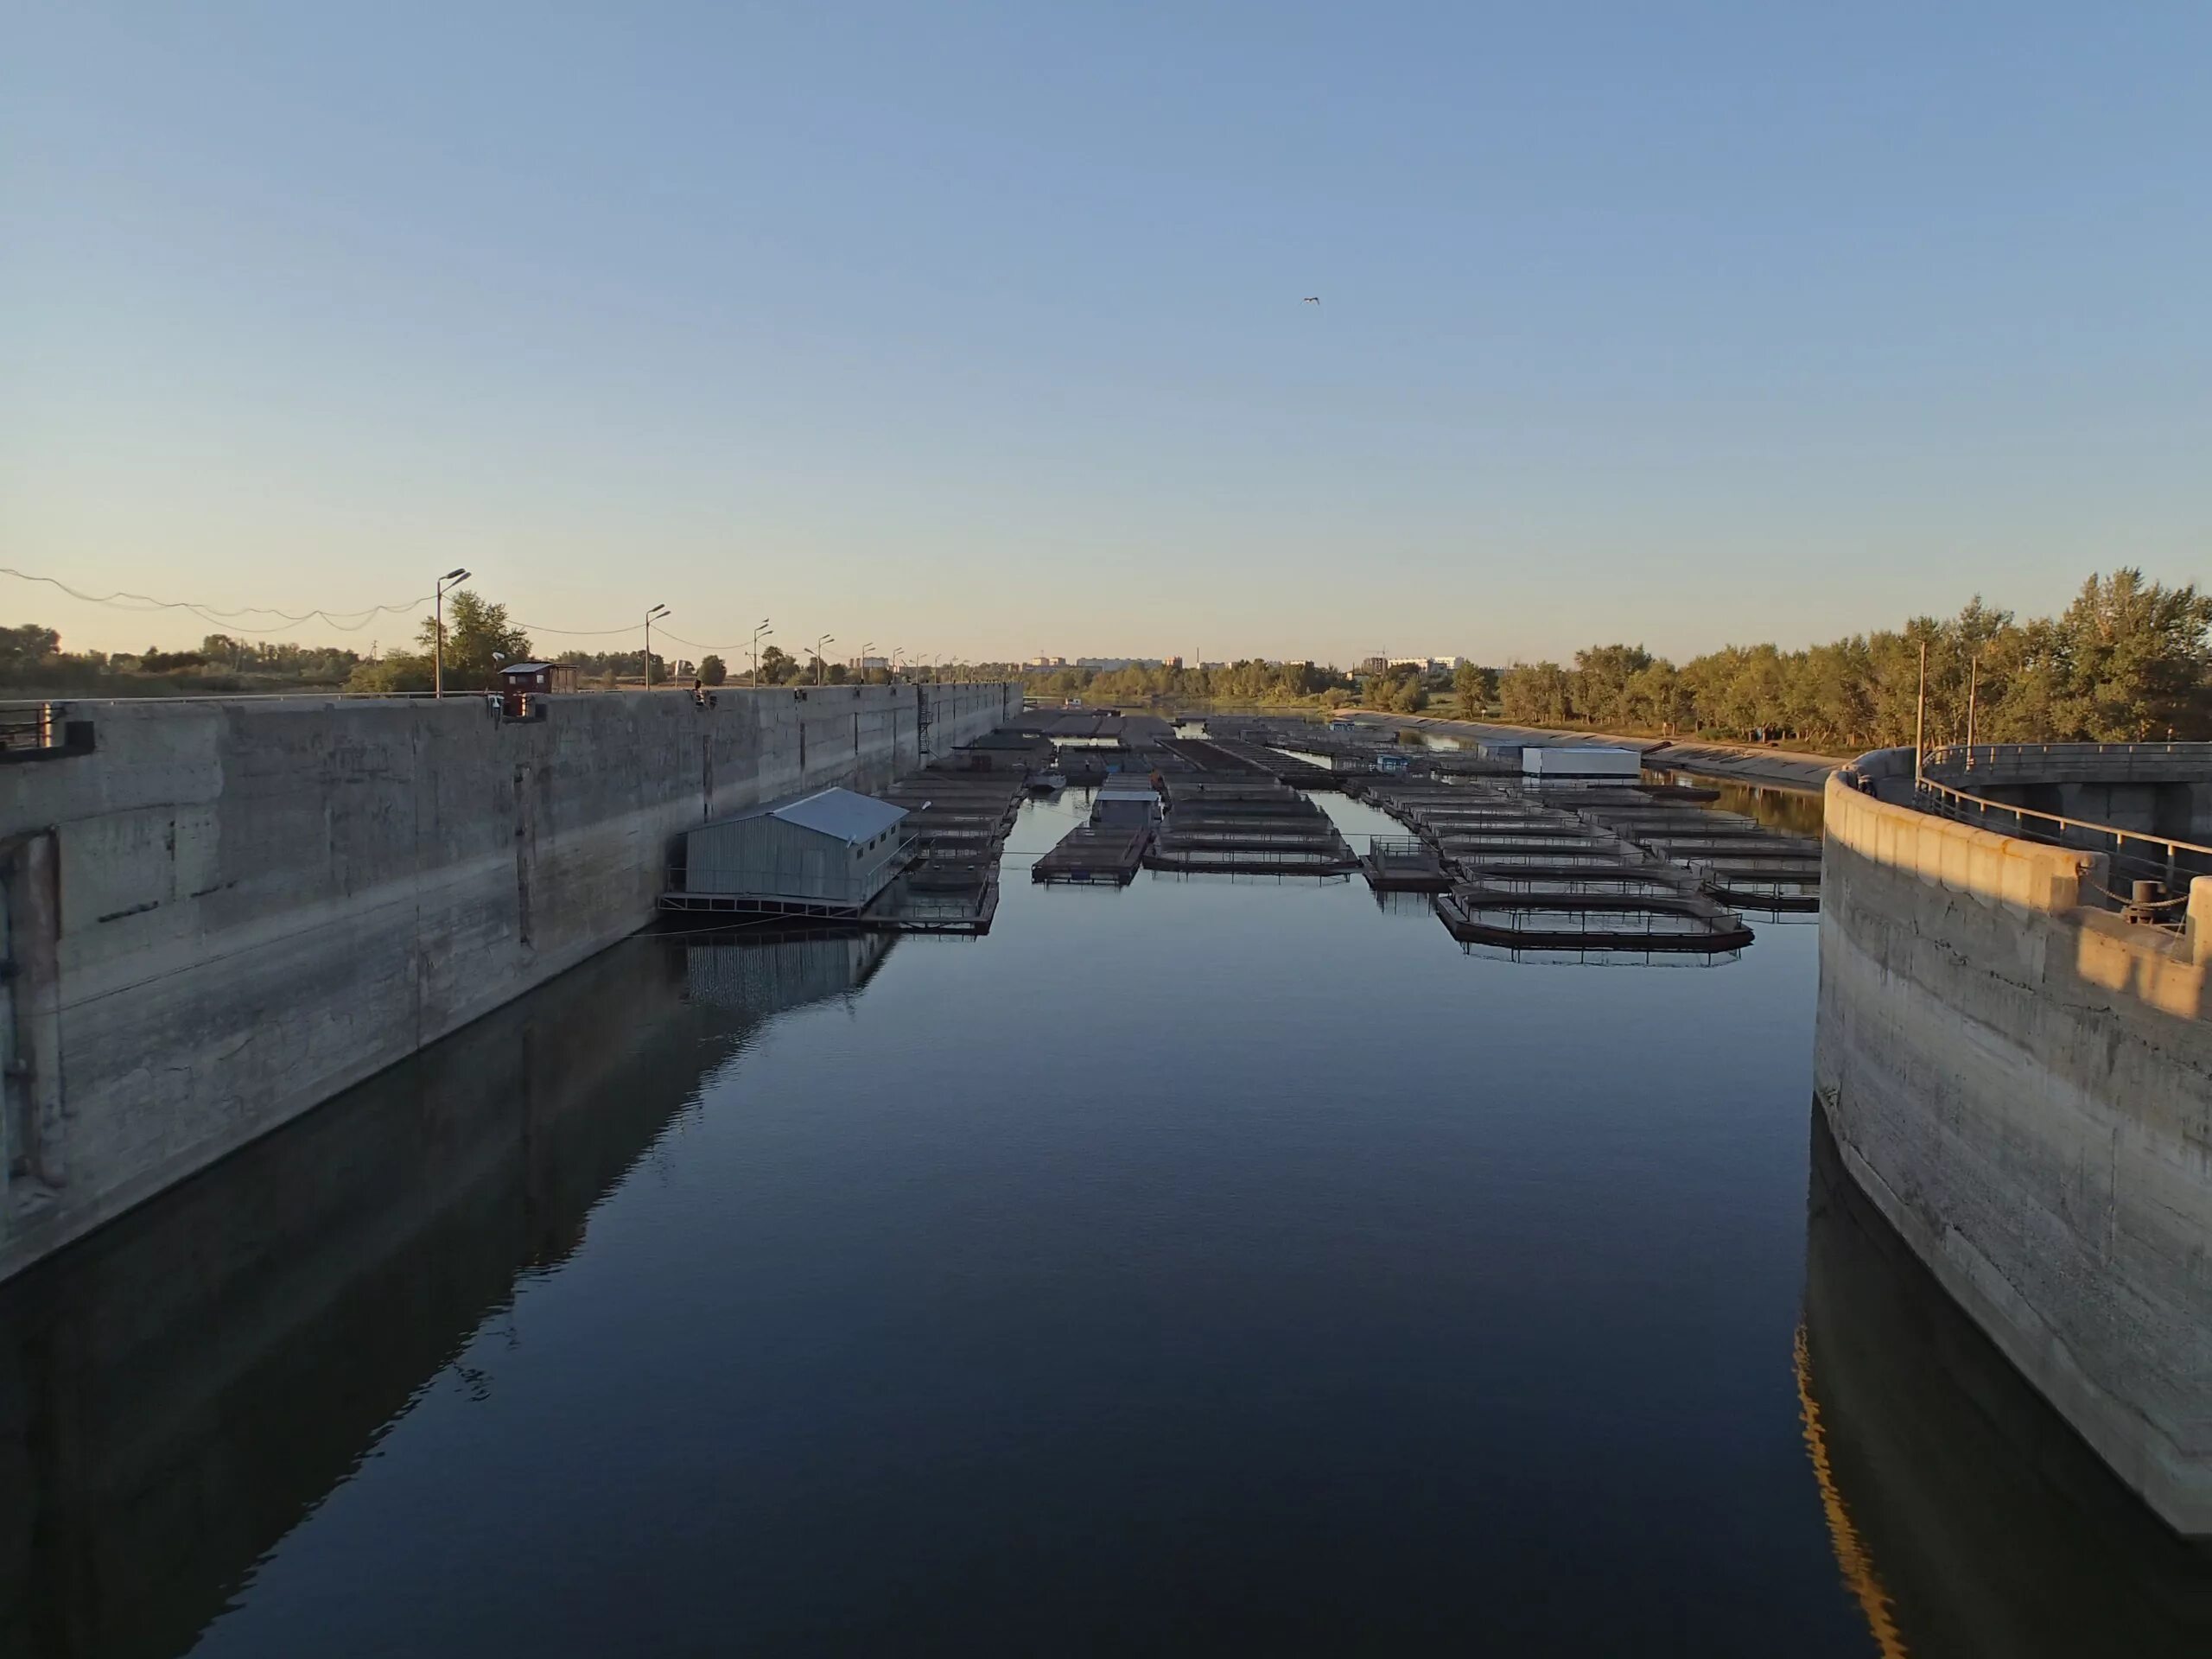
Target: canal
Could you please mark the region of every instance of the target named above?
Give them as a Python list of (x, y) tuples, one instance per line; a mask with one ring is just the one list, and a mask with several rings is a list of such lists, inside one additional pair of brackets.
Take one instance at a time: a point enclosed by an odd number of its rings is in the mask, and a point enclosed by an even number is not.
[[(0, 1653), (93, 1656), (973, 1651), (2039, 1654), (2204, 1652), (2204, 1568), (2126, 1503), (1840, 1187), (1809, 1105), (1816, 926), (1769, 921), (1741, 959), (1699, 967), (1518, 962), (1462, 953), (1419, 902), (1378, 904), (1360, 884), (1144, 877), (1125, 892), (1033, 887), (1025, 869), (1082, 809), (1074, 798), (1026, 807), (988, 938), (634, 939), (258, 1144), (0, 1292)], [(1354, 837), (1397, 826), (1325, 800)]]

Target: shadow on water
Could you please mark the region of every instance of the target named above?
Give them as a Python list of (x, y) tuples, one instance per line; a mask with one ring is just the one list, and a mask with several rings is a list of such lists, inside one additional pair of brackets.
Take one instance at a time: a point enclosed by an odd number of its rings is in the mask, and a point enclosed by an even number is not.
[(296, 1121), (0, 1290), (0, 1655), (163, 1656), (182, 1651), (237, 1593), (252, 1567), (371, 1452), (386, 1427), (452, 1363), (485, 1319), (509, 1303), (518, 1281), (563, 1263), (582, 1243), (589, 1215), (696, 1096), (701, 1081), (779, 1011), (850, 993), (873, 974), (891, 942), (872, 935), (776, 941), (645, 938), (619, 947)]
[(1799, 1370), (1811, 1451), (1839, 1565), (1885, 1652), (1931, 1659), (2212, 1654), (2212, 1554), (2178, 1539), (2124, 1487), (1947, 1295), (1843, 1170), (1824, 1116), (1814, 1108), (1806, 1284)]

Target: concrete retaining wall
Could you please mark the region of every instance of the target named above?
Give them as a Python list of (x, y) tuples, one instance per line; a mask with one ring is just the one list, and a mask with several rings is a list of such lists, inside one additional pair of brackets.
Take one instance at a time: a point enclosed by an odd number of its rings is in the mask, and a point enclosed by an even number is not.
[(0, 1001), (0, 1035), (12, 1068), (1, 1122), (0, 1276), (601, 949), (651, 920), (673, 836), (712, 814), (830, 782), (875, 788), (919, 762), (924, 712), (933, 753), (982, 734), (1020, 710), (1018, 687), (993, 685), (721, 691), (709, 709), (682, 693), (546, 697), (542, 720), (507, 721), (482, 699), (155, 702), (72, 707), (96, 725), (93, 753), (0, 767), (0, 868), (15, 974)]
[(1893, 795), (1900, 762), (1893, 753), (1829, 781), (1827, 794), (1815, 1081), (1845, 1166), (1951, 1294), (2126, 1483), (2180, 1532), (2212, 1536), (2212, 879), (2195, 882), (2186, 937), (2138, 927), (2080, 903), (2083, 883), (2107, 881), (2102, 858), (1967, 828), (1862, 791), (1857, 782)]

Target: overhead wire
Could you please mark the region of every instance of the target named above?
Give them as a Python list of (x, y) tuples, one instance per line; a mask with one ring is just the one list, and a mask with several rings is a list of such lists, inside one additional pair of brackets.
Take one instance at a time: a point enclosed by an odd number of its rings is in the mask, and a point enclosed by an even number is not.
[[(51, 586), (80, 601), (143, 613), (159, 610), (182, 610), (219, 626), (263, 634), (279, 632), (318, 619), (339, 631), (358, 632), (383, 613), (406, 614), (431, 601), (433, 596), (424, 595), (403, 603), (374, 605), (354, 610), (334, 611), (319, 607), (296, 613), (271, 607), (217, 607), (200, 601), (166, 600), (124, 589), (105, 595), (86, 592), (54, 577), (0, 565), (0, 575)], [(260, 629), (233, 620), (249, 615), (270, 615), (283, 619), (283, 626)]]
[[(317, 607), (296, 613), (275, 607), (250, 606), (226, 608), (192, 600), (169, 600), (125, 590), (103, 594), (88, 593), (56, 578), (0, 564), (0, 575), (50, 586), (79, 601), (139, 613), (168, 611), (183, 611), (228, 632), (263, 635), (279, 633), (317, 620), (340, 632), (359, 632), (382, 613), (410, 614), (432, 603), (435, 595), (423, 595), (403, 603), (378, 604), (342, 612)], [(608, 628), (578, 630), (518, 620), (512, 626), (526, 632), (577, 638), (605, 638), (639, 632), (645, 625), (641, 621)], [(752, 650), (752, 640), (741, 645), (701, 645), (663, 629), (664, 637), (700, 652), (743, 652)], [(273, 616), (283, 620), (277, 627), (258, 627), (233, 620), (247, 616)]]

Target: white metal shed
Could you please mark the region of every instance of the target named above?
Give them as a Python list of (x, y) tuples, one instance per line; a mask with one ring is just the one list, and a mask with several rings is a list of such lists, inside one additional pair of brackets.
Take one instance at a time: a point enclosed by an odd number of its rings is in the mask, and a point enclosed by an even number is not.
[(685, 833), (684, 893), (721, 895), (772, 904), (859, 911), (889, 883), (912, 852), (906, 809), (836, 786), (715, 820)]
[(1557, 747), (1524, 747), (1520, 758), (1523, 776), (1541, 778), (1601, 778), (1635, 780), (1641, 775), (1642, 755), (1639, 751), (1621, 747), (1564, 745)]

